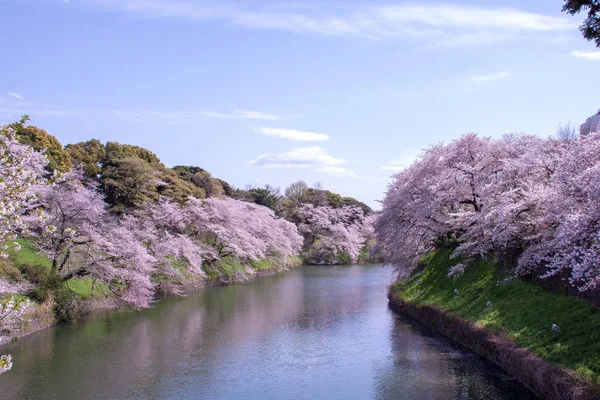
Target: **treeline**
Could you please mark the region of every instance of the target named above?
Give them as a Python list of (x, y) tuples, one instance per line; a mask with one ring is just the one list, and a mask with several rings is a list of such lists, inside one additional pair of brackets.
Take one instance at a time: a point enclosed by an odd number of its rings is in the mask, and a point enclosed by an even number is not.
[(429, 147), (413, 165), (395, 175), (383, 202), (383, 209), (375, 227), (378, 247), (388, 261), (398, 266), (401, 271), (409, 274), (418, 264), (418, 259), (441, 243), (455, 243), (454, 256), (458, 261), (448, 274), (460, 274), (473, 258), (489, 256), (498, 258), (518, 275), (548, 281), (567, 290), (574, 289), (589, 296), (598, 291), (600, 277), (600, 134), (596, 133), (572, 140), (545, 139), (527, 135), (509, 135), (497, 140), (468, 134), (446, 145), (442, 144)]
[(1, 129), (2, 153), (0, 193), (4, 212), (0, 217), (0, 241), (5, 244), (4, 255), (18, 251), (26, 238), (28, 245), (48, 256), (49, 268), (0, 264), (0, 293), (20, 292), (41, 303), (52, 297), (63, 320), (72, 318), (68, 305), (72, 300), (64, 283), (84, 279), (106, 295), (138, 307), (148, 306), (156, 293), (179, 293), (190, 283), (237, 273), (250, 274), (266, 266), (285, 265), (299, 256), (309, 264), (337, 264), (372, 261), (371, 250), (373, 246), (372, 210), (364, 203), (303, 182), (295, 182), (282, 192), (274, 187), (237, 189), (201, 168), (193, 166), (166, 167), (153, 152), (141, 147), (113, 142), (103, 143), (95, 139), (63, 147), (57, 139), (43, 130), (27, 124), (27, 117)]

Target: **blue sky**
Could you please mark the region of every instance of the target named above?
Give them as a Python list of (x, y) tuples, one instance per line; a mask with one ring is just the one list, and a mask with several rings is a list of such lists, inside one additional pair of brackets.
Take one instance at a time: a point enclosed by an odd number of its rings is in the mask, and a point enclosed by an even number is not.
[(409, 164), (423, 147), (442, 141), (447, 142), (468, 131), (496, 137), (509, 132), (526, 132), (548, 137), (561, 122), (571, 121), (578, 125), (600, 108), (596, 79), (600, 66), (600, 54), (576, 29), (583, 16), (572, 17), (561, 13), (562, 0), (510, 1), (381, 1), (301, 0), (253, 1), (145, 0), (0, 0), (0, 121), (8, 123), (28, 112), (34, 124), (51, 132), (64, 144), (95, 138), (144, 146), (157, 154), (166, 165), (197, 165), (238, 187), (269, 184), (283, 187), (300, 178), (374, 205), (382, 197), (392, 172)]

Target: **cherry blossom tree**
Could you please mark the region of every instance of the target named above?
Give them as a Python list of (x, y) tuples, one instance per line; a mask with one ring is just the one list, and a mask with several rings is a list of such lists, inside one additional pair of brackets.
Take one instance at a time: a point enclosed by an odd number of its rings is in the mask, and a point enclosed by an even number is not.
[[(27, 233), (28, 226), (23, 216), (30, 206), (36, 199), (34, 188), (44, 180), (45, 168), (47, 160), (44, 155), (18, 142), (13, 131), (3, 125), (0, 129), (0, 257), (4, 258), (8, 257), (6, 242), (15, 240), (19, 233)], [(10, 329), (14, 324), (28, 308), (29, 302), (17, 302), (12, 295), (0, 302), (0, 330)], [(0, 292), (19, 292), (24, 288), (6, 281), (0, 281)], [(12, 368), (11, 355), (1, 355), (0, 360), (0, 374)], [(16, 242), (12, 244), (15, 250), (19, 250), (20, 246)]]
[(210, 246), (211, 252), (204, 256), (209, 260), (215, 260), (229, 256), (233, 256), (242, 260), (258, 260), (270, 256), (279, 256), (285, 258), (299, 253), (302, 242), (302, 238), (293, 224), (283, 219), (276, 217), (273, 211), (263, 206), (227, 198), (209, 198), (202, 201), (190, 197), (185, 207), (189, 233), (206, 245)]
[[(10, 334), (19, 329), (23, 320), (22, 317), (32, 308), (29, 299), (18, 299), (13, 295), (9, 295), (2, 298), (0, 298), (0, 332), (7, 332)], [(0, 358), (0, 374), (4, 373), (12, 368), (12, 359), (10, 355), (2, 355)]]
[(12, 357), (9, 355), (4, 355), (0, 356), (0, 374), (1, 374), (11, 369), (12, 369)]
[[(435, 247), (441, 241), (453, 240), (458, 244), (453, 256), (462, 256), (466, 262), (473, 258), (491, 254), (502, 257), (517, 265), (516, 272), (542, 278), (558, 275), (567, 277), (570, 284), (582, 291), (597, 288), (600, 282), (600, 269), (597, 263), (600, 253), (600, 134), (595, 134), (576, 140), (544, 139), (528, 135), (507, 135), (497, 141), (468, 134), (446, 145), (436, 145), (425, 151), (420, 159), (407, 169), (395, 175), (383, 202), (383, 209), (375, 224), (378, 246), (387, 260), (408, 273), (416, 264), (418, 258)], [(450, 274), (461, 273), (466, 265), (462, 262), (451, 269)]]
[(79, 170), (65, 175), (64, 179), (52, 185), (39, 187), (39, 204), (48, 218), (38, 222), (34, 232), (38, 238), (37, 245), (52, 259), (52, 271), (60, 275), (65, 281), (75, 277), (87, 276), (105, 283), (110, 290), (121, 299), (138, 307), (148, 306), (153, 296), (153, 285), (150, 278), (154, 268), (155, 260), (127, 226), (108, 213), (107, 206), (97, 188), (85, 180)]
[(570, 144), (554, 139), (543, 139), (529, 135), (516, 135), (512, 134), (492, 143), (495, 160), (490, 176), (480, 190), (481, 198), (485, 200), (485, 205), (477, 214), (469, 211), (452, 215), (457, 219), (452, 223), (460, 230), (460, 244), (454, 254), (470, 257), (492, 254), (516, 257), (528, 246), (532, 238), (536, 237), (543, 228), (539, 223), (540, 218), (548, 213), (542, 199), (549, 194), (557, 162)]
[(311, 204), (304, 204), (299, 208), (297, 217), (300, 221), (298, 226), (305, 239), (305, 246), (304, 257), (306, 262), (313, 264), (333, 264), (356, 263), (361, 250), (373, 235), (371, 219), (366, 219), (362, 208), (355, 206), (336, 208), (325, 206), (316, 207)]
[(600, 283), (600, 268), (597, 263), (600, 256), (600, 180), (600, 133), (595, 133), (571, 142), (561, 158), (559, 158), (552, 181), (552, 187), (540, 200), (548, 212), (540, 216), (538, 224), (544, 228), (532, 241), (531, 246), (527, 248), (519, 261), (519, 273), (524, 274), (530, 273), (539, 274), (543, 278), (566, 273), (571, 284), (582, 291), (596, 288)]
[(22, 321), (22, 316), (31, 310), (31, 303), (29, 299), (22, 298), (18, 299), (15, 295), (9, 295), (2, 298), (0, 298), (0, 331), (5, 332), (6, 331), (10, 333), (18, 329)]
[[(166, 198), (162, 197), (157, 203), (147, 203), (131, 215), (124, 216), (121, 220), (121, 224), (127, 227), (146, 248), (156, 261), (154, 274), (161, 283), (160, 290), (172, 293), (181, 293), (180, 287), (189, 278), (201, 278), (205, 276), (202, 267), (203, 258), (205, 253), (211, 253), (200, 242), (187, 235), (187, 223), (186, 216), (181, 206)], [(166, 283), (164, 277), (168, 278)]]
[[(44, 167), (47, 163), (45, 156), (29, 147), (21, 144), (16, 139), (13, 131), (6, 127), (0, 127), (0, 256), (5, 258), (9, 255), (5, 252), (7, 248), (6, 242), (15, 240), (19, 233), (26, 233), (28, 226), (23, 217), (25, 213), (36, 199), (35, 187), (43, 182), (45, 172)], [(13, 244), (14, 247), (18, 248), (18, 244)]]

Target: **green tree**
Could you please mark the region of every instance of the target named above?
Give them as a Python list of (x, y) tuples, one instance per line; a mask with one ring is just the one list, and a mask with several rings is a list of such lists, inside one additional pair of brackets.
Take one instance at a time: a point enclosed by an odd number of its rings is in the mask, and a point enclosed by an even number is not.
[(350, 197), (344, 197), (342, 198), (343, 206), (357, 206), (363, 209), (364, 215), (368, 215), (372, 213), (374, 211), (368, 205), (354, 198)]
[(216, 178), (219, 183), (220, 183), (225, 195), (229, 197), (232, 197), (234, 192), (234, 190), (232, 186), (227, 182), (221, 179), (217, 178)]
[(276, 212), (278, 212), (277, 206), (280, 197), (279, 193), (279, 189), (274, 188), (268, 185), (264, 188), (254, 188), (247, 191), (253, 203), (267, 207)]
[(597, 47), (600, 47), (600, 0), (566, 0), (565, 4), (562, 9), (562, 11), (574, 15), (582, 11), (587, 11), (588, 14), (582, 25), (579, 28), (582, 33), (584, 38), (595, 43)]
[(343, 204), (343, 200), (342, 196), (336, 193), (330, 192), (332, 191), (327, 191), (327, 201), (330, 206), (334, 208), (340, 208)]
[(224, 195), (224, 189), (219, 180), (212, 177), (210, 173), (200, 167), (190, 166), (175, 166), (173, 169), (179, 176), (182, 180), (190, 182), (197, 187), (202, 189), (207, 197), (218, 197)]
[(70, 171), (72, 167), (70, 155), (63, 147), (56, 137), (48, 133), (44, 130), (31, 125), (25, 125), (30, 119), (28, 115), (24, 115), (19, 121), (9, 125), (15, 132), (19, 141), (24, 144), (32, 147), (38, 151), (46, 150), (46, 155), (48, 159), (47, 169), (52, 172), (56, 170), (63, 172)]
[(109, 158), (106, 163), (101, 178), (101, 182), (105, 192), (107, 202), (111, 207), (111, 211), (116, 212), (123, 212), (130, 208), (141, 206), (144, 202), (151, 201), (157, 201), (159, 197), (157, 186), (157, 178), (154, 173), (155, 171), (150, 164), (139, 158), (129, 157), (124, 157), (120, 158)]
[(98, 176), (102, 174), (102, 165), (106, 157), (106, 149), (103, 143), (96, 139), (93, 139), (88, 141), (75, 144), (70, 144), (65, 147), (65, 149), (70, 155), (73, 164), (79, 164), (83, 165), (84, 172), (89, 176), (93, 178), (98, 178)]

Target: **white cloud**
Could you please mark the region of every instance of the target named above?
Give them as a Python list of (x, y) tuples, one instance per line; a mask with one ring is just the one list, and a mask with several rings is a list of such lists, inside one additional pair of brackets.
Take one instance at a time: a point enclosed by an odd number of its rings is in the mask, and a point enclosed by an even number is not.
[(260, 166), (300, 166), (304, 167), (309, 166), (338, 166), (346, 163), (346, 160), (336, 158), (330, 155), (323, 149), (317, 146), (311, 147), (298, 148), (288, 152), (280, 153), (265, 154), (260, 156), (255, 160), (251, 161), (251, 165)]
[(497, 80), (507, 78), (511, 76), (511, 74), (507, 72), (500, 72), (498, 73), (491, 74), (485, 75), (475, 75), (471, 76), (471, 80), (476, 83), (480, 83)]
[(600, 51), (573, 51), (571, 54), (572, 56), (591, 60), (600, 60)]
[(202, 114), (206, 116), (215, 118), (224, 119), (244, 119), (265, 120), (269, 120), (273, 121), (282, 119), (281, 117), (274, 115), (266, 113), (254, 111), (241, 111), (237, 110), (232, 113), (226, 113), (207, 111), (203, 111)]
[(319, 167), (318, 171), (323, 172), (331, 176), (343, 178), (343, 177), (354, 178), (354, 179), (358, 178), (358, 176), (355, 172), (344, 167), (334, 166), (328, 166), (320, 168)]
[(349, 177), (356, 178), (357, 176), (354, 172), (344, 167), (346, 160), (333, 157), (325, 150), (317, 146), (311, 147), (297, 148), (288, 152), (278, 153), (264, 154), (253, 160), (249, 164), (253, 166), (281, 168), (308, 168), (314, 171), (323, 172), (331, 176), (338, 177)]
[(412, 165), (415, 161), (419, 159), (421, 152), (420, 150), (412, 149), (401, 151), (399, 159), (394, 159), (389, 161), (388, 165), (385, 165), (380, 168), (381, 170), (388, 171), (398, 172), (403, 170)]
[(293, 130), (290, 129), (276, 128), (261, 127), (253, 129), (257, 132), (259, 132), (269, 136), (274, 136), (287, 139), (294, 141), (328, 141), (330, 138), (325, 134), (309, 132)]
[(15, 92), (6, 92), (6, 94), (14, 98), (19, 100), (23, 100), (23, 97), (19, 94)]
[(512, 8), (496, 8), (449, 4), (401, 4), (381, 6), (295, 7), (280, 5), (276, 7), (243, 7), (233, 3), (211, 1), (199, 3), (188, 0), (173, 1), (163, 0), (87, 0), (91, 3), (117, 11), (127, 12), (155, 18), (175, 18), (193, 20), (220, 20), (231, 24), (254, 29), (275, 30), (331, 36), (359, 37), (379, 40), (396, 39), (429, 39), (436, 42), (448, 40), (457, 44), (472, 44), (482, 40), (487, 42), (491, 36), (495, 39), (513, 37), (529, 33), (573, 30), (577, 24), (567, 17), (546, 15), (522, 11)]

